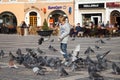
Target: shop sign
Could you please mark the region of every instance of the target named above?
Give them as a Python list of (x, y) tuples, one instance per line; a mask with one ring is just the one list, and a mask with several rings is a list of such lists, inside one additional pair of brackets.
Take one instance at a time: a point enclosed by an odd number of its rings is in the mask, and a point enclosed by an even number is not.
[(48, 6), (48, 9), (62, 9), (64, 7), (60, 6)]
[(92, 4), (79, 4), (79, 8), (104, 8), (104, 3), (94, 3)]
[(106, 2), (106, 7), (114, 8), (118, 8), (119, 7), (120, 9), (120, 3), (116, 2), (108, 2), (107, 4)]

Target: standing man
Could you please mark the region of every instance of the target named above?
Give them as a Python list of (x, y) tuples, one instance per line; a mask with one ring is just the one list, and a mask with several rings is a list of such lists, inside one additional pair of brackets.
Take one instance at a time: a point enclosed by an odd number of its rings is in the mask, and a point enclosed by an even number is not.
[(65, 61), (68, 61), (67, 46), (68, 39), (69, 37), (70, 29), (70, 25), (68, 21), (68, 18), (63, 16), (59, 16), (58, 20), (59, 20), (60, 33), (58, 41), (59, 39), (60, 43), (60, 47), (61, 51), (60, 51), (62, 55), (63, 53), (63, 57), (65, 58)]

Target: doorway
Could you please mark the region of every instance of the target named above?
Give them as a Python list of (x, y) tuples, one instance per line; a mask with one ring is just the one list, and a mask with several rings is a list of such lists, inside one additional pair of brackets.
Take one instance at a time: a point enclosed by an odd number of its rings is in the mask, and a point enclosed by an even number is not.
[(30, 18), (29, 17), (30, 21), (31, 22), (29, 22), (31, 26), (37, 26), (37, 13), (35, 12), (30, 12), (29, 16)]
[(116, 17), (116, 20), (120, 28), (120, 17)]
[(95, 24), (93, 25), (98, 26), (98, 24), (100, 21), (100, 16), (91, 16), (91, 21)]

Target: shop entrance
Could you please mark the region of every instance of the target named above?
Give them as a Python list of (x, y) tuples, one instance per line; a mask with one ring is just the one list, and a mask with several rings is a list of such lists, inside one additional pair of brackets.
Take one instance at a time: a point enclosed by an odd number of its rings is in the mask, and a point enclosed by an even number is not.
[(93, 25), (98, 26), (98, 24), (100, 21), (100, 16), (91, 16), (91, 21), (95, 24)]
[(89, 27), (89, 23), (92, 21), (95, 25), (96, 26), (98, 26), (99, 21), (103, 20), (102, 19), (102, 13), (99, 13), (95, 14), (82, 14), (82, 16), (83, 20), (82, 18), (83, 22), (82, 24), (86, 26), (84, 27)]
[(55, 27), (57, 25), (58, 21), (58, 17), (61, 15), (62, 15), (67, 17), (66, 13), (60, 10), (56, 10), (52, 12), (51, 12), (48, 17), (49, 24), (47, 24), (51, 27)]

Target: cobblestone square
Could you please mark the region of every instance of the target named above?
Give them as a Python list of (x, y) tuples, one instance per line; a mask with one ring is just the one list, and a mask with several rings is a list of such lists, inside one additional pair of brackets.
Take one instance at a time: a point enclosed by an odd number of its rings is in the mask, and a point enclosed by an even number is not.
[[(0, 58), (0, 80), (90, 80), (88, 74), (87, 69), (82, 69), (78, 71), (73, 72), (71, 69), (72, 68), (66, 68), (66, 69), (69, 74), (68, 76), (63, 77), (59, 76), (59, 74), (57, 70), (56, 69), (52, 69), (48, 67), (47, 68), (47, 73), (46, 71), (45, 75), (35, 75), (32, 70), (33, 69), (28, 69), (23, 66), (24, 65), (15, 64), (19, 67), (17, 69), (11, 68), (8, 67), (9, 55), (7, 54), (11, 51), (14, 55), (19, 47), (22, 51), (22, 53), (26, 54), (26, 50), (24, 49), (29, 48), (35, 49), (39, 48), (45, 52), (45, 54), (41, 54), (41, 56), (45, 56), (58, 57), (62, 58), (62, 56), (60, 52), (59, 53), (60, 49), (59, 46), (58, 37), (56, 36), (51, 36), (49, 40), (45, 42), (44, 41), (42, 45), (38, 45), (38, 39), (41, 37), (37, 35), (29, 35), (25, 36), (15, 35), (0, 34), (0, 50), (2, 50), (5, 52), (5, 56), (2, 58)], [(80, 52), (79, 56), (83, 58), (87, 57), (86, 56), (84, 53), (87, 48), (90, 47), (96, 52), (93, 54), (91, 54), (91, 58), (94, 59), (95, 59), (96, 54), (101, 54), (109, 50), (111, 50), (111, 51), (106, 57), (108, 60), (116, 62), (120, 68), (120, 37), (111, 37), (108, 41), (108, 38), (102, 38), (101, 39), (105, 41), (105, 44), (101, 44), (99, 43), (99, 46), (102, 48), (99, 50), (98, 51), (95, 47), (96, 43), (97, 45), (98, 43), (95, 42), (100, 39), (100, 38), (88, 37), (81, 37), (83, 38), (78, 37), (78, 39), (76, 36), (75, 40), (72, 40), (72, 38), (69, 38), (68, 47), (68, 53), (70, 53), (75, 49), (76, 45), (80, 44)], [(104, 78), (104, 80), (120, 80), (120, 75), (113, 74), (113, 71), (111, 67), (111, 65), (109, 62), (109, 67), (107, 70), (100, 72), (100, 76), (101, 74)], [(55, 47), (58, 51), (57, 52), (51, 51), (48, 48), (49, 45), (51, 45)], [(54, 39), (54, 42), (51, 42), (49, 41), (53, 39)]]

